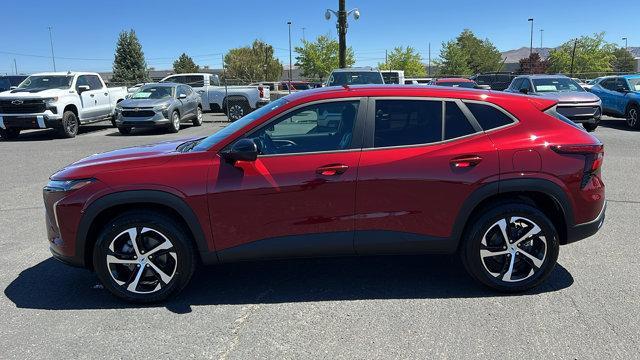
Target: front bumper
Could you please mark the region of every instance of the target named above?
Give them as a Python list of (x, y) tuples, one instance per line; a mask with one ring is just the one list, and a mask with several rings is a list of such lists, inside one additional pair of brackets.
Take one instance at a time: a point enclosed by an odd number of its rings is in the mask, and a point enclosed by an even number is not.
[(60, 126), (62, 117), (58, 114), (54, 114), (50, 111), (46, 111), (45, 113), (23, 114), (4, 114), (0, 115), (0, 129), (38, 129), (55, 128)]
[(153, 114), (149, 114), (148, 116), (144, 114), (133, 116), (124, 116), (122, 111), (117, 114), (115, 122), (117, 127), (134, 127), (138, 128), (145, 127), (168, 126), (172, 123), (170, 121), (165, 114), (161, 111), (154, 111)]
[(605, 202), (599, 214), (595, 219), (588, 222), (571, 226), (567, 230), (567, 244), (581, 240), (589, 237), (595, 234), (602, 226), (604, 222), (606, 210), (606, 202)]

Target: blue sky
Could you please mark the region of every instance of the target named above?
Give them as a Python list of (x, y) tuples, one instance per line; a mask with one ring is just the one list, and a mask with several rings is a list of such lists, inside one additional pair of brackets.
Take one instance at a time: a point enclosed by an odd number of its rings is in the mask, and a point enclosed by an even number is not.
[[(49, 2), (30, 0), (1, 0), (2, 23), (0, 34), (0, 74), (13, 73), (15, 57), (19, 72), (51, 71), (52, 67), (47, 26), (52, 26), (57, 70), (86, 70), (107, 71), (111, 69), (115, 45), (119, 31), (134, 28), (142, 44), (149, 65), (159, 69), (170, 69), (172, 62), (182, 51), (192, 55), (198, 64), (220, 67), (222, 53), (231, 48), (245, 45), (259, 38), (273, 45), (282, 63), (288, 64), (287, 20), (292, 20), (292, 42), (295, 47), (301, 40), (304, 26), (307, 40), (326, 33), (336, 38), (335, 20), (327, 21), (323, 17), (326, 8), (337, 9), (337, 0), (297, 0), (193, 1), (189, 0), (69, 1)], [(629, 38), (629, 46), (640, 46), (640, 28), (637, 21), (625, 20), (625, 14), (640, 15), (640, 1), (543, 0), (529, 1), (481, 1), (461, 0), (437, 1), (399, 0), (395, 1), (347, 0), (347, 9), (358, 7), (361, 13), (360, 21), (350, 20), (347, 42), (355, 50), (357, 65), (375, 65), (384, 59), (384, 50), (400, 45), (411, 45), (427, 58), (427, 44), (431, 42), (433, 58), (437, 57), (442, 42), (454, 37), (465, 28), (469, 28), (482, 38), (488, 38), (502, 51), (529, 45), (529, 17), (535, 18), (534, 47), (539, 45), (540, 28), (544, 29), (543, 46), (556, 46), (573, 37), (605, 31), (607, 40), (621, 44), (623, 35)], [(624, 14), (614, 10), (625, 8)]]

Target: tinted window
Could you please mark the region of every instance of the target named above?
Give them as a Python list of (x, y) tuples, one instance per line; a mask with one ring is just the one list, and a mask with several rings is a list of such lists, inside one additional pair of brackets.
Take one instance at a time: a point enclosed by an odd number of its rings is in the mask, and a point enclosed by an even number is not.
[(348, 84), (348, 85), (367, 84), (383, 84), (384, 82), (382, 77), (379, 72), (367, 71), (339, 71), (331, 74), (328, 84), (328, 86), (336, 86)]
[(523, 78), (516, 78), (512, 83), (510, 86), (511, 89), (517, 91), (520, 89), (521, 84), (523, 80)]
[(455, 87), (466, 88), (475, 88), (477, 84), (474, 82), (437, 82), (436, 85), (439, 86)]
[(601, 80), (600, 86), (601, 86), (606, 89), (610, 90), (614, 90), (615, 88), (615, 79), (611, 78), (610, 79), (606, 79), (602, 81)]
[(210, 85), (214, 86), (218, 86), (220, 85), (219, 82), (218, 78), (217, 78), (214, 76), (209, 76)]
[(76, 82), (76, 88), (77, 90), (79, 86), (89, 86), (89, 82), (88, 81), (87, 76), (79, 76)]
[(530, 80), (526, 78), (523, 78), (523, 82), (521, 83), (519, 89), (517, 90), (521, 90), (525, 89), (529, 92), (532, 92), (532, 88)]
[(628, 85), (625, 79), (623, 78), (617, 78), (616, 80), (616, 84), (615, 86), (617, 91), (626, 90), (626, 91), (630, 90)]
[(98, 76), (94, 75), (88, 75), (87, 78), (87, 80), (91, 90), (95, 90), (100, 89), (102, 88), (102, 84)]
[(248, 136), (254, 140), (258, 146), (261, 155), (326, 151), (349, 149), (352, 142), (353, 130), (357, 116), (359, 101), (336, 102), (315, 104), (294, 111), (277, 120)]
[(468, 120), (464, 114), (460, 109), (456, 103), (452, 102), (446, 102), (445, 115), (445, 139), (451, 139), (475, 133), (475, 130)]
[(511, 118), (501, 111), (491, 106), (483, 104), (473, 103), (465, 103), (480, 125), (485, 131), (502, 126), (512, 123), (513, 121)]
[(186, 81), (184, 83), (193, 87), (203, 87), (204, 85), (204, 76), (198, 75), (192, 75), (190, 76), (185, 76)]
[(376, 103), (374, 147), (382, 147), (406, 145), (421, 144), (437, 142), (442, 140), (442, 101), (412, 100), (377, 100)]

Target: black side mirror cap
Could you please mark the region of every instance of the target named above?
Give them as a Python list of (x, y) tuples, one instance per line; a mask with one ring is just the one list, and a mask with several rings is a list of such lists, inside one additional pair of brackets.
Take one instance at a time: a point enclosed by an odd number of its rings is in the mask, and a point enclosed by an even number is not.
[(229, 150), (222, 154), (227, 160), (231, 162), (242, 161), (256, 161), (258, 154), (258, 148), (255, 142), (251, 139), (247, 138), (243, 138), (234, 143)]
[(522, 89), (520, 89), (519, 92), (523, 94), (527, 94), (529, 93), (528, 89), (524, 88)]

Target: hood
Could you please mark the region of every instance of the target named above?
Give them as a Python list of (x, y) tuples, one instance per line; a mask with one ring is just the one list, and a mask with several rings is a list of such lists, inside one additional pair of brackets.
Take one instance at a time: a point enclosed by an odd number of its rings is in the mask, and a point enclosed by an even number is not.
[(61, 91), (67, 91), (68, 89), (13, 89), (0, 93), (0, 98), (23, 99), (27, 98), (31, 99), (36, 98), (45, 98), (50, 97), (59, 96)]
[(52, 175), (50, 179), (57, 180), (61, 180), (90, 178), (101, 172), (115, 171), (130, 168), (135, 168), (153, 166), (157, 166), (167, 162), (174, 158), (177, 153), (176, 150), (177, 146), (191, 139), (181, 139), (149, 145), (132, 147), (92, 155), (71, 164)]
[(551, 99), (556, 100), (560, 103), (569, 103), (596, 102), (600, 101), (599, 97), (594, 94), (589, 92), (569, 91), (563, 92), (537, 93), (542, 97)]
[(167, 103), (171, 103), (172, 99), (126, 99), (120, 102), (121, 107), (133, 108), (138, 107), (152, 107)]

